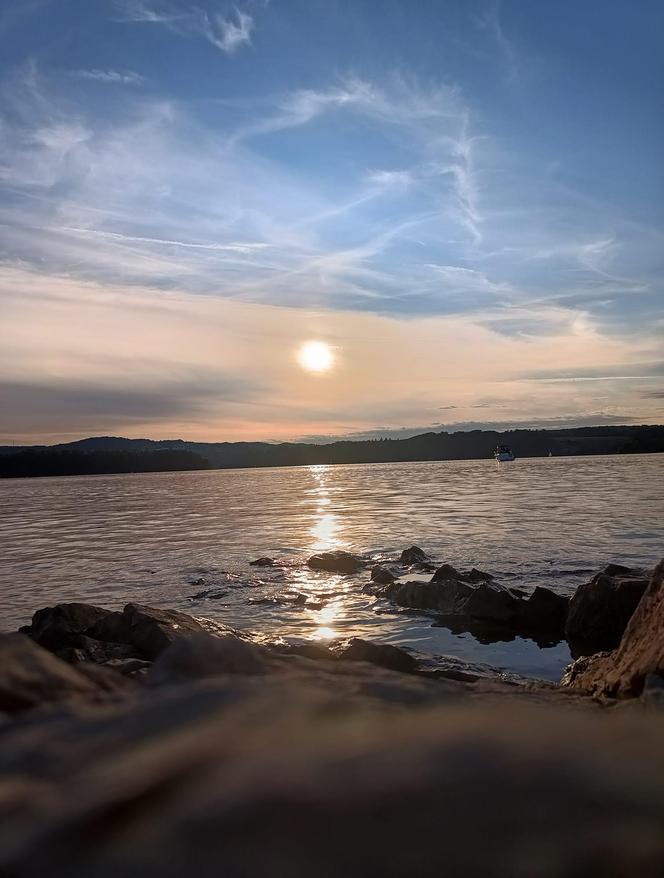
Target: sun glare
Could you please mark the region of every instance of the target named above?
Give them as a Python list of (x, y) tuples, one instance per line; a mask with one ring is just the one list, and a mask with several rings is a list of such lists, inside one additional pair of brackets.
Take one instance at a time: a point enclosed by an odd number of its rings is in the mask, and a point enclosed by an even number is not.
[(331, 347), (324, 342), (318, 341), (308, 341), (302, 345), (298, 352), (297, 358), (301, 366), (308, 371), (315, 372), (324, 372), (329, 370), (334, 363), (334, 359)]

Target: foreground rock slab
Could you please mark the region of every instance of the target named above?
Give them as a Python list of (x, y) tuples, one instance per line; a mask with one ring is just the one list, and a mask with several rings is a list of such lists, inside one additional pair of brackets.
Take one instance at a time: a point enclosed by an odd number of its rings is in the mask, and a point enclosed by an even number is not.
[(355, 662), (323, 663), (292, 659), (275, 675), (230, 675), (143, 691), (142, 698), (27, 718), (3, 730), (0, 763), (3, 819), (0, 823), (0, 874), (18, 878), (177, 878), (194, 873), (198, 878), (278, 876), (372, 878), (440, 878), (441, 874), (496, 878), (660, 876), (664, 869), (664, 720), (659, 714), (607, 715), (598, 708), (561, 710), (529, 702), (519, 691), (428, 681)]
[(647, 588), (627, 625), (617, 650), (579, 659), (568, 670), (563, 678), (562, 684), (596, 695), (610, 697), (627, 697), (641, 695), (648, 675), (664, 676), (664, 559), (654, 570)]

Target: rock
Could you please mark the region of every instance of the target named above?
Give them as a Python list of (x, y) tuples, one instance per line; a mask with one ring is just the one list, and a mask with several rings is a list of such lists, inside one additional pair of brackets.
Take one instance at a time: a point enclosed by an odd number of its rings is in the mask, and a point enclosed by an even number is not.
[(458, 580), (451, 579), (440, 582), (420, 582), (416, 581), (396, 582), (383, 588), (382, 595), (400, 606), (418, 609), (434, 610), (444, 613), (461, 613), (466, 602), (473, 591), (473, 587)]
[(126, 640), (139, 651), (142, 656), (150, 660), (154, 659), (175, 641), (193, 634), (204, 633), (205, 630), (201, 624), (188, 615), (172, 610), (163, 610), (130, 603), (124, 609), (122, 614), (126, 633)]
[(131, 679), (129, 675), (125, 675), (109, 663), (102, 665), (84, 661), (76, 664), (76, 670), (94, 684), (101, 692), (113, 695), (118, 694), (123, 694), (136, 688), (135, 682)]
[(230, 635), (217, 637), (204, 633), (193, 633), (189, 637), (175, 641), (160, 655), (148, 672), (148, 682), (154, 684), (169, 683), (187, 679), (196, 679), (229, 674), (255, 675), (265, 673), (267, 668), (266, 650), (259, 646)]
[(55, 654), (64, 660), (74, 663), (81, 661), (102, 664), (112, 660), (136, 658), (136, 648), (129, 644), (104, 641), (91, 638), (83, 634), (78, 634), (72, 641), (72, 646), (59, 651)]
[(472, 569), (463, 575), (466, 581), (473, 583), (489, 582), (495, 579), (493, 575), (473, 567)]
[(431, 581), (439, 582), (452, 579), (473, 584), (492, 581), (495, 578), (490, 574), (484, 572), (474, 568), (467, 572), (463, 572), (459, 571), (450, 564), (443, 564), (436, 569)]
[(609, 565), (606, 569), (578, 588), (570, 601), (565, 630), (565, 635), (576, 654), (590, 654), (599, 651), (616, 649), (629, 621), (648, 585), (648, 579), (643, 572), (615, 565)]
[(648, 674), (664, 675), (664, 559), (654, 570), (647, 588), (628, 623), (618, 648), (609, 654), (605, 652), (577, 660), (566, 672), (561, 684), (597, 695), (608, 697), (631, 697), (640, 695), (644, 687), (644, 682)]
[(74, 602), (59, 604), (39, 610), (33, 614), (31, 625), (24, 628), (22, 632), (29, 635), (38, 644), (52, 651), (72, 645), (72, 637), (86, 632), (97, 623), (110, 615), (110, 611), (96, 606)]
[(568, 599), (539, 586), (528, 599), (496, 583), (490, 575), (477, 570), (461, 573), (447, 563), (439, 568), (430, 582), (396, 581), (375, 592), (401, 606), (415, 609), (434, 610), (441, 614), (433, 625), (437, 627), (445, 627), (456, 633), (467, 631), (483, 643), (510, 640), (517, 636), (529, 637), (548, 646), (563, 639)]
[(421, 563), (425, 563), (429, 561), (429, 557), (426, 552), (416, 545), (414, 545), (402, 551), (399, 560), (401, 564), (408, 565), (412, 565)]
[(198, 878), (280, 876), (291, 878), (463, 877), (654, 878), (664, 871), (664, 718), (656, 713), (619, 713), (610, 717), (589, 700), (543, 689), (539, 696), (522, 688), (426, 679), (353, 662), (326, 663), (324, 670), (304, 661), (303, 667), (269, 678), (241, 676), (142, 690), (140, 698), (116, 699), (102, 710), (71, 711), (3, 726), (0, 753), (1, 791), (0, 874), (25, 878), (179, 878), (193, 872)]
[(362, 559), (355, 555), (344, 551), (335, 551), (317, 554), (312, 556), (308, 559), (307, 564), (311, 569), (343, 574), (353, 574), (361, 570), (364, 565)]
[(420, 663), (404, 650), (388, 644), (376, 644), (360, 638), (352, 638), (347, 643), (340, 645), (336, 652), (339, 659), (349, 661), (364, 661), (395, 671), (405, 673), (415, 673)]
[(430, 582), (442, 582), (452, 580), (463, 581), (464, 579), (463, 575), (455, 568), (451, 565), (446, 563), (437, 568)]
[(514, 621), (519, 611), (519, 600), (512, 595), (506, 588), (495, 583), (482, 582), (471, 590), (470, 594), (463, 607), (463, 613), (476, 619), (489, 620), (494, 623), (509, 624)]
[(569, 599), (546, 588), (537, 586), (527, 600), (518, 604), (519, 624), (521, 630), (532, 632), (544, 632), (552, 634), (559, 640), (564, 639), (565, 625), (568, 611)]
[(389, 584), (395, 581), (397, 577), (387, 568), (379, 564), (374, 566), (371, 571), (371, 581), (381, 585)]
[(263, 567), (273, 567), (275, 564), (274, 559), (267, 557), (261, 557), (249, 562), (250, 566)]
[(131, 641), (127, 621), (122, 612), (111, 612), (99, 620), (86, 631), (87, 636), (96, 640), (118, 643), (131, 644)]
[(298, 643), (288, 644), (284, 651), (285, 655), (293, 655), (319, 661), (333, 661), (337, 658), (336, 654), (326, 647), (312, 642), (302, 642)]
[(47, 703), (93, 694), (98, 691), (99, 687), (76, 669), (70, 666), (36, 643), (28, 637), (20, 634), (0, 634), (0, 711), (13, 713)]

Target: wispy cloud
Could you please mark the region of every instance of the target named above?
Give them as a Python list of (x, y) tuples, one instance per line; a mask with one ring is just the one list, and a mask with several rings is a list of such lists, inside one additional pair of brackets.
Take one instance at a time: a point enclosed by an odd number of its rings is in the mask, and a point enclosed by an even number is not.
[(181, 35), (202, 37), (215, 47), (228, 54), (232, 54), (244, 45), (249, 45), (254, 27), (254, 18), (246, 12), (236, 7), (227, 13), (220, 10), (211, 12), (199, 7), (181, 7), (166, 3), (152, 3), (145, 0), (120, 0), (122, 20), (130, 22), (160, 24)]
[(519, 78), (519, 66), (516, 52), (512, 43), (505, 33), (501, 18), (501, 5), (500, 0), (494, 0), (489, 7), (477, 20), (478, 26), (489, 34), (494, 41), (506, 70), (507, 81), (513, 81)]
[(72, 71), (71, 75), (77, 78), (112, 84), (135, 85), (141, 85), (144, 81), (144, 77), (133, 71), (124, 71), (109, 69), (83, 69)]

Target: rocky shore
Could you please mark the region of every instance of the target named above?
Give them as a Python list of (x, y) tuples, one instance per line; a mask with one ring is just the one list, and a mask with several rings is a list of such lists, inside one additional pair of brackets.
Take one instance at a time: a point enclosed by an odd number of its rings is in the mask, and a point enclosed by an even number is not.
[[(176, 611), (129, 604), (121, 611), (70, 602), (38, 610), (22, 632), (0, 635), (0, 875), (22, 877), (101, 878), (123, 876), (174, 878), (192, 870), (201, 876), (434, 876), (656, 876), (664, 872), (664, 561), (650, 572), (609, 565), (567, 599), (541, 587), (528, 595), (498, 584), (489, 573), (434, 563), (416, 546), (390, 562), (368, 569), (364, 587), (378, 599), (437, 613), (441, 624), (488, 626), (542, 639), (565, 636), (579, 656), (558, 685), (535, 681), (519, 684), (443, 666), (431, 670), (404, 650), (355, 638), (330, 644), (258, 642), (245, 632)], [(312, 569), (362, 575), (367, 563), (347, 553), (326, 553), (308, 559)], [(408, 580), (408, 570), (426, 577)]]

